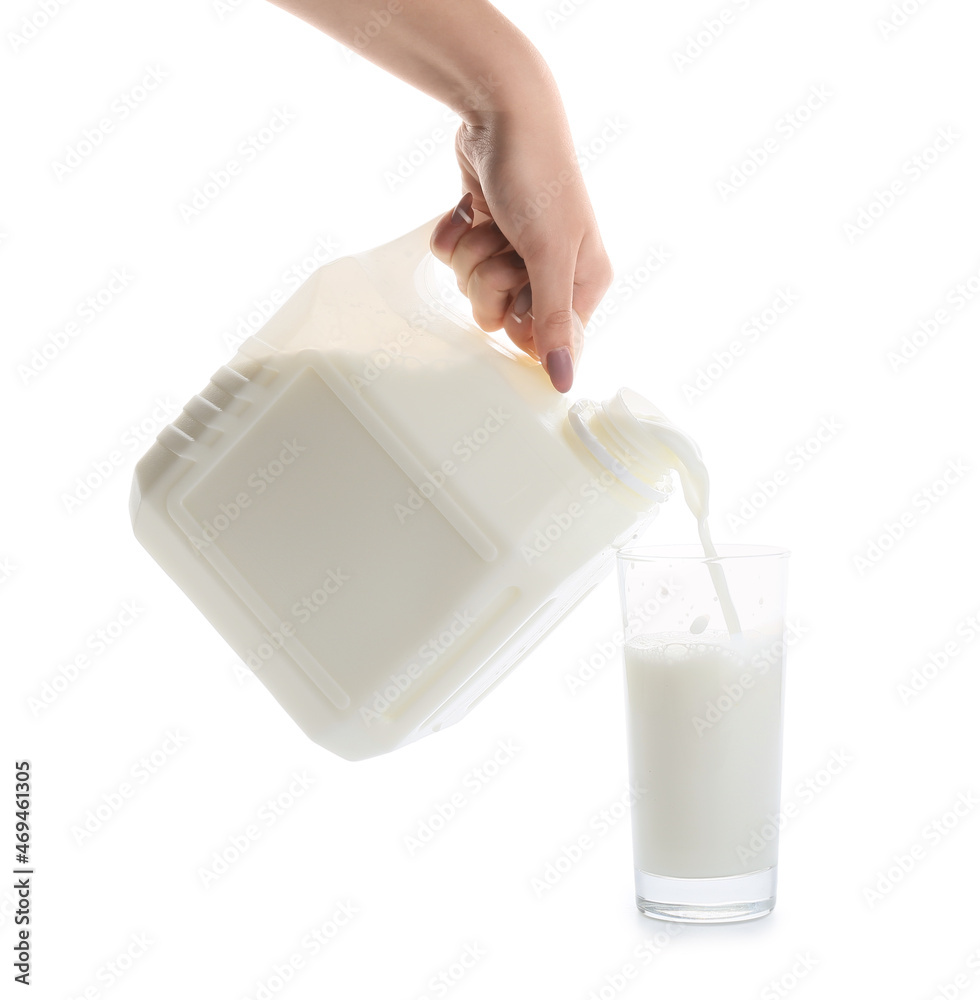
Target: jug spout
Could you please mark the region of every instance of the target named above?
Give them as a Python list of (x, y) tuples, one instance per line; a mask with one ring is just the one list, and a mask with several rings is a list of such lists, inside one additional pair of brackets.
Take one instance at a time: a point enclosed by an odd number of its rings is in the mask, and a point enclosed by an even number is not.
[(623, 387), (613, 396), (602, 403), (582, 398), (569, 408), (568, 421), (575, 434), (604, 468), (642, 497), (658, 503), (666, 500), (672, 489), (670, 470), (700, 458), (696, 445), (674, 426), (660, 410), (638, 393)]

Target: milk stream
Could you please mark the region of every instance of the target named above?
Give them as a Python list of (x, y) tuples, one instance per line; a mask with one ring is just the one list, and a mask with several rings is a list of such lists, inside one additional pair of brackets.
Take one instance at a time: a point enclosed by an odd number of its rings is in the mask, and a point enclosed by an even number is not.
[(722, 565), (717, 560), (718, 554), (711, 538), (708, 522), (709, 479), (705, 464), (694, 441), (659, 414), (649, 414), (640, 420), (642, 427), (659, 445), (668, 450), (671, 465), (679, 475), (686, 503), (697, 521), (699, 538), (707, 561), (707, 568), (716, 592), (727, 629), (732, 637), (738, 637), (741, 632), (738, 616), (732, 601)]
[[(741, 628), (728, 586), (723, 567), (717, 562), (709, 561), (707, 566), (718, 597), (725, 622), (730, 634), (734, 638), (741, 634)], [(707, 559), (712, 560), (717, 559), (717, 551), (710, 536), (706, 516), (699, 517), (698, 524), (699, 537)]]

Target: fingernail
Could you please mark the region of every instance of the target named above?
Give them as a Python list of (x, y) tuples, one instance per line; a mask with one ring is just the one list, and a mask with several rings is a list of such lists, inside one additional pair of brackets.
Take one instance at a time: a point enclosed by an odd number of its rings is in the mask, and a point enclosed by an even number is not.
[(516, 296), (513, 307), (512, 316), (518, 323), (522, 323), (524, 314), (527, 313), (531, 305), (531, 290), (530, 285), (525, 285)]
[(555, 388), (560, 392), (565, 393), (571, 388), (573, 373), (572, 359), (569, 349), (563, 346), (549, 351), (546, 356), (546, 369)]
[(472, 224), (473, 218), (471, 213), (473, 196), (471, 192), (467, 192), (461, 199), (454, 210), (450, 220), (454, 224), (458, 224), (461, 222), (468, 224)]

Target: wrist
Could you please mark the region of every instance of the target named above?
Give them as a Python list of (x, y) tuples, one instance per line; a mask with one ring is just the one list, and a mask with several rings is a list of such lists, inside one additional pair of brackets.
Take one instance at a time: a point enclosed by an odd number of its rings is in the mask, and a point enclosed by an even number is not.
[(552, 119), (556, 111), (564, 118), (564, 111), (557, 85), (549, 68), (540, 53), (518, 29), (508, 23), (505, 30), (492, 32), (489, 40), (463, 55), (458, 74), (443, 100), (469, 126), (480, 128), (508, 119)]

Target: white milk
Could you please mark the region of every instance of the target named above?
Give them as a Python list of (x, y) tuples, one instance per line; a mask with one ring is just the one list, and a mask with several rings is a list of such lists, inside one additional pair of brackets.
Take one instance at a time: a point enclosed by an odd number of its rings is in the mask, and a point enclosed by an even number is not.
[(747, 634), (735, 640), (723, 632), (708, 631), (695, 636), (688, 633), (637, 637), (625, 646), (631, 783), (639, 789), (632, 813), (635, 867), (650, 874), (682, 878), (734, 876), (764, 869), (776, 864), (777, 841), (762, 837), (762, 828), (776, 817), (779, 809), (780, 753), (781, 645)]

